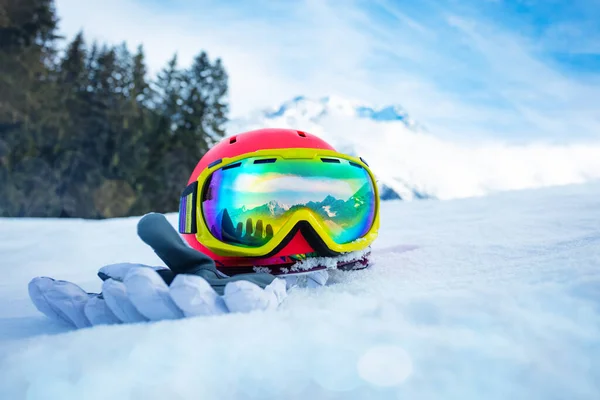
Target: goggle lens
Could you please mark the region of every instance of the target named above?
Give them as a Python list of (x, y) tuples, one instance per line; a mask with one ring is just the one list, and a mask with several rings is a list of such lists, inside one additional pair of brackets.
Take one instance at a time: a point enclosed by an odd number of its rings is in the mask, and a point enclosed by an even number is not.
[(359, 164), (340, 158), (297, 159), (259, 158), (254, 157), (242, 160), (214, 171), (208, 179), (202, 194), (202, 211), (206, 224), (215, 238), (226, 243), (250, 247), (261, 247), (276, 235), (297, 210), (308, 210), (316, 217), (323, 230), (338, 244), (349, 243), (367, 234), (375, 219), (376, 198), (374, 183), (366, 169)]

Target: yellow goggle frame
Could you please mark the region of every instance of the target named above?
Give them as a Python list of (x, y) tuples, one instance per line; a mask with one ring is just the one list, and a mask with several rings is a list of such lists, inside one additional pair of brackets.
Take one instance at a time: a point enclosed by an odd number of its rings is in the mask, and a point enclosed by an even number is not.
[[(357, 158), (330, 150), (306, 148), (293, 148), (291, 149), (274, 149), (260, 150), (234, 157), (221, 159), (212, 163), (198, 176), (197, 181), (188, 186), (182, 195), (181, 200), (179, 232), (184, 233), (194, 233), (198, 242), (216, 254), (222, 256), (262, 257), (270, 256), (277, 252), (279, 246), (299, 223), (303, 221), (308, 222), (329, 250), (338, 254), (362, 250), (369, 246), (377, 237), (380, 223), (379, 213), (380, 209), (380, 199), (376, 179), (369, 167), (361, 158)], [(208, 227), (202, 214), (202, 196), (206, 182), (214, 171), (245, 159), (256, 157), (265, 157), (281, 159), (318, 159), (322, 157), (333, 157), (346, 160), (358, 164), (368, 172), (373, 184), (375, 197), (375, 213), (373, 222), (367, 234), (360, 238), (349, 243), (339, 244), (332, 240), (322, 227), (319, 221), (311, 211), (303, 209), (296, 212), (290, 218), (267, 243), (259, 247), (247, 247), (226, 243), (214, 237)]]

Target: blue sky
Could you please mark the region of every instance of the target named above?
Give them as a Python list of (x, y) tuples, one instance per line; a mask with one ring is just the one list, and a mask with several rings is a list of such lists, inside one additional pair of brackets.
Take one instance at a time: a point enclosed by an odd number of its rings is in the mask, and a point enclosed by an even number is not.
[(176, 51), (184, 66), (203, 48), (213, 57), (221, 57), (230, 75), (230, 99), (233, 116), (243, 115), (259, 108), (275, 106), (297, 95), (316, 96), (337, 95), (361, 100), (374, 105), (399, 104), (434, 134), (462, 139), (563, 142), (600, 139), (600, 23), (600, 0), (557, 1), (501, 0), (436, 1), (350, 0), (245, 1), (195, 0), (105, 0), (99, 2), (72, 0), (56, 0), (62, 31), (70, 36), (83, 29), (87, 37), (115, 43), (125, 40), (131, 47), (144, 44), (151, 70), (157, 72)]

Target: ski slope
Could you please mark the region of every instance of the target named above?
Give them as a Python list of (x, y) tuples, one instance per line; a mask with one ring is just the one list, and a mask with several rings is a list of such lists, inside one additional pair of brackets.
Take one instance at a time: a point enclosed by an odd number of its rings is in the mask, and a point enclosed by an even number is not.
[[(59, 220), (0, 220), (0, 399), (10, 399), (332, 399), (600, 399), (600, 183), (576, 185), (500, 193), (481, 198), (412, 202), (389, 201), (382, 204), (382, 227), (376, 250), (399, 244), (419, 246), (415, 250), (399, 253), (381, 252), (374, 257), (376, 265), (365, 271), (332, 274), (332, 285), (317, 289), (296, 289), (277, 311), (104, 327), (70, 331), (49, 321), (32, 306), (27, 297), (27, 282), (39, 274), (70, 280), (93, 292), (101, 286), (95, 275), (98, 266), (123, 260), (159, 265), (159, 259), (136, 236), (136, 218), (101, 221)], [(168, 216), (174, 225), (176, 215)]]

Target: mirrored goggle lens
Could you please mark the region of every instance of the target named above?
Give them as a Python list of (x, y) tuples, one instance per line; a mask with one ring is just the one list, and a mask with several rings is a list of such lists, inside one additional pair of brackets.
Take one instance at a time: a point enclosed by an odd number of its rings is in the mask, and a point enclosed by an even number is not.
[(250, 158), (218, 169), (209, 178), (202, 195), (202, 211), (207, 225), (214, 237), (224, 242), (243, 246), (258, 247), (267, 243), (298, 210), (309, 210), (320, 222), (321, 227), (332, 240), (339, 244), (351, 242), (365, 235), (374, 223), (376, 206), (374, 184), (368, 172), (360, 165), (344, 159), (324, 158), (313, 160), (292, 160), (273, 158)]

